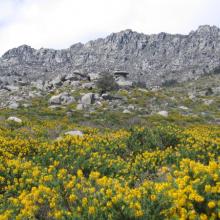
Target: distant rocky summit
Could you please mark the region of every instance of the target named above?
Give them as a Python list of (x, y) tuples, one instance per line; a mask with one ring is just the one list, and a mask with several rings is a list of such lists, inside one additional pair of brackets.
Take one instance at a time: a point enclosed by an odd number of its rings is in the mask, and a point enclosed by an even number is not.
[[(20, 85), (24, 86), (31, 83), (36, 83), (36, 79), (44, 82), (53, 80), (57, 77), (60, 77), (56, 83), (62, 83), (65, 77), (70, 77), (73, 82), (73, 77), (78, 78), (90, 76), (94, 77), (101, 72), (109, 73), (119, 71), (129, 72), (129, 81), (145, 83), (147, 87), (163, 85), (164, 83), (185, 81), (191, 79), (196, 79), (203, 75), (213, 72), (220, 73), (220, 30), (218, 27), (205, 25), (199, 27), (196, 31), (192, 31), (187, 35), (162, 33), (150, 35), (147, 35), (129, 30), (122, 31), (118, 33), (114, 33), (103, 39), (98, 39), (85, 44), (79, 43), (72, 45), (69, 49), (57, 50), (44, 48), (37, 50), (25, 45), (7, 51), (0, 59), (0, 87), (5, 88), (12, 89), (17, 87), (9, 87), (9, 85), (15, 86)], [(126, 85), (131, 82), (120, 81), (121, 84)]]

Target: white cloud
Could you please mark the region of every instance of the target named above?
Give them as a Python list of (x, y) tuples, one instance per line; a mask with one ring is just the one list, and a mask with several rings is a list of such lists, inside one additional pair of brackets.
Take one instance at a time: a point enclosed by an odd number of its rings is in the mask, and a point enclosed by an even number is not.
[(43, 47), (62, 48), (68, 47), (72, 44), (80, 41), (84, 42), (99, 37), (103, 37), (112, 32), (116, 32), (125, 29), (130, 28), (137, 31), (147, 33), (157, 33), (162, 31), (174, 33), (187, 33), (201, 24), (219, 24), (218, 8), (220, 8), (220, 2), (217, 0), (0, 0), (0, 54), (13, 47), (16, 47), (22, 44), (27, 44), (37, 48)]

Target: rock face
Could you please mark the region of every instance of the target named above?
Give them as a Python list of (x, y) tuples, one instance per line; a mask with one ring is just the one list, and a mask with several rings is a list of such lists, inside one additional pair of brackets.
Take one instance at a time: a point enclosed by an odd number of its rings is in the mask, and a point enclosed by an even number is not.
[(103, 39), (99, 39), (83, 44), (79, 43), (73, 45), (69, 48), (64, 50), (42, 49), (37, 50), (25, 45), (10, 50), (4, 54), (0, 60), (0, 87), (5, 86), (8, 84), (23, 82), (27, 83), (38, 79), (43, 80), (49, 80), (56, 79), (52, 84), (62, 84), (62, 78), (54, 78), (60, 75), (65, 74), (72, 78), (82, 77), (82, 73), (86, 75), (90, 73), (109, 72), (114, 72), (118, 70), (130, 72), (129, 76), (130, 80), (144, 82), (148, 86), (156, 86), (171, 81), (184, 81), (190, 79), (195, 79), (210, 72), (220, 72), (220, 30), (217, 26), (201, 26), (195, 31), (193, 31), (186, 35), (162, 33), (150, 35), (147, 35), (129, 30), (122, 31), (118, 33), (114, 33)]

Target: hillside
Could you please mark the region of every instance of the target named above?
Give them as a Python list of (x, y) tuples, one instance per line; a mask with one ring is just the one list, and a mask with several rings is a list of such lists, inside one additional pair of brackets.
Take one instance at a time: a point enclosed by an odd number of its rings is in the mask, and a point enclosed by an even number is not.
[(216, 27), (203, 26), (188, 35), (170, 35), (164, 33), (150, 36), (126, 30), (86, 44), (77, 44), (62, 51), (47, 49), (36, 50), (28, 46), (23, 46), (10, 50), (3, 55), (0, 62), (0, 220), (137, 220), (190, 219), (197, 220), (220, 219), (220, 76), (219, 72), (220, 56), (220, 30)]

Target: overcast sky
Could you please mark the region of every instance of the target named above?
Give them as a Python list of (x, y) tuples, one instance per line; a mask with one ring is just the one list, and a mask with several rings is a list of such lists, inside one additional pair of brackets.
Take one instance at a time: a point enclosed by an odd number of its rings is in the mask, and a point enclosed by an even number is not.
[(27, 44), (37, 49), (42, 47), (51, 48), (66, 48), (75, 43), (80, 42), (86, 42), (100, 37), (104, 37), (111, 33), (126, 29), (130, 29), (148, 34), (162, 32), (186, 34), (200, 25), (207, 24), (220, 26), (220, 0), (0, 0), (0, 56), (9, 49), (23, 44)]

